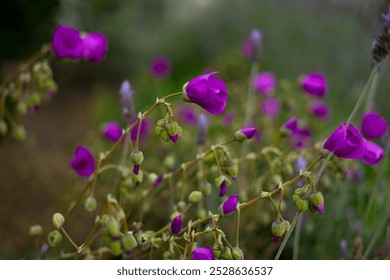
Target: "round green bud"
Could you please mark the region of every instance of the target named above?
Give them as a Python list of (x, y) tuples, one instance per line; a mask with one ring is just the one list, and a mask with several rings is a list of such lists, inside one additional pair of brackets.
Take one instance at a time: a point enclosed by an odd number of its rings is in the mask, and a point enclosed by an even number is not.
[(144, 158), (144, 156), (142, 152), (137, 150), (136, 150), (132, 152), (130, 158), (133, 164), (135, 165), (139, 165), (143, 162)]
[(179, 126), (177, 122), (175, 121), (171, 122), (170, 122), (166, 124), (166, 128), (169, 135), (172, 136), (178, 133), (178, 130)]
[(298, 195), (297, 194), (293, 194), (292, 199), (295, 204), (297, 200), (302, 198)]
[(120, 234), (120, 225), (116, 219), (112, 218), (111, 217), (107, 224), (107, 228), (109, 233), (112, 237), (118, 237)]
[(166, 129), (164, 127), (160, 126), (157, 125), (155, 128), (155, 132), (157, 136), (161, 136), (161, 133)]
[(309, 204), (308, 200), (300, 198), (298, 198), (295, 202), (296, 207), (297, 207), (300, 212), (304, 212), (308, 210), (309, 206)]
[(165, 119), (161, 119), (157, 121), (157, 126), (159, 126), (165, 128), (166, 124), (166, 120)]
[(52, 230), (48, 235), (48, 242), (50, 246), (55, 247), (62, 241), (62, 237), (61, 233), (57, 230)]
[(32, 236), (36, 237), (41, 235), (43, 231), (42, 226), (40, 225), (34, 225), (29, 228), (29, 234)]
[(55, 213), (52, 218), (52, 222), (55, 228), (60, 229), (63, 225), (65, 223), (65, 219), (63, 215), (60, 213)]
[(86, 198), (84, 202), (84, 207), (88, 212), (92, 212), (95, 211), (97, 204), (96, 199), (92, 196), (90, 196)]
[(243, 258), (243, 254), (242, 250), (238, 247), (233, 247), (232, 250), (232, 255), (234, 260), (242, 260)]
[(290, 222), (287, 220), (283, 220), (283, 222), (285, 226), (285, 231), (286, 233), (290, 230), (291, 226)]
[(274, 221), (272, 224), (272, 229), (271, 229), (274, 236), (280, 237), (284, 234), (286, 230), (285, 225), (283, 222), (278, 221)]
[(0, 136), (3, 135), (5, 135), (6, 134), (8, 130), (8, 126), (6, 122), (2, 119), (0, 121)]
[(309, 200), (314, 206), (318, 206), (324, 204), (324, 200), (323, 196), (321, 192), (314, 192), (309, 195)]
[(40, 95), (36, 92), (35, 94), (31, 95), (31, 97), (29, 99), (29, 104), (33, 105), (37, 105), (41, 104), (42, 99)]
[(223, 248), (222, 244), (218, 243), (214, 243), (213, 248), (212, 246), (212, 250), (216, 259), (220, 259), (221, 258), (221, 254), (223, 250), (222, 248)]
[(218, 187), (224, 182), (222, 181), (226, 181), (226, 177), (223, 175), (220, 176), (216, 178), (215, 179), (214, 181), (216, 186)]
[(132, 231), (130, 231), (126, 233), (125, 234), (122, 238), (123, 249), (124, 248), (126, 250), (130, 250), (134, 248), (138, 245), (136, 240), (134, 236)]
[(243, 141), (247, 140), (247, 138), (244, 133), (243, 133), (239, 130), (234, 133), (234, 137), (235, 141), (240, 142), (245, 142)]
[(232, 165), (226, 168), (226, 172), (232, 177), (234, 178), (238, 176), (238, 165), (236, 164), (232, 164)]
[(159, 136), (166, 142), (169, 142), (170, 140), (169, 134), (168, 133), (166, 129), (164, 129)]
[(189, 201), (193, 203), (196, 203), (200, 201), (201, 200), (203, 195), (202, 194), (200, 191), (194, 191), (190, 193), (189, 197)]
[(223, 260), (233, 260), (232, 251), (230, 247), (225, 247), (222, 251), (220, 255), (220, 258)]
[(115, 256), (117, 256), (121, 254), (123, 250), (121, 241), (119, 239), (117, 240), (112, 240), (110, 243), (110, 249), (111, 253)]
[(203, 207), (202, 209), (198, 209), (197, 212), (197, 216), (199, 219), (203, 219), (206, 218), (208, 213), (207, 212)]

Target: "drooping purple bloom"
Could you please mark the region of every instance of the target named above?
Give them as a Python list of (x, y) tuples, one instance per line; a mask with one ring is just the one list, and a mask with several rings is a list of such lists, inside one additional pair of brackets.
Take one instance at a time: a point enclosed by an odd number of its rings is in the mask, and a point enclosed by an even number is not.
[(211, 247), (197, 247), (192, 251), (191, 255), (191, 259), (194, 260), (215, 260), (215, 257), (213, 251)]
[(108, 49), (108, 41), (107, 37), (103, 34), (99, 32), (93, 32), (91, 33), (87, 33), (84, 37), (83, 35), (84, 49), (83, 58), (88, 61), (95, 62), (101, 62), (105, 59)]
[(313, 73), (305, 75), (301, 80), (300, 83), (300, 88), (310, 96), (313, 97), (323, 97), (326, 95), (327, 91), (327, 83), (326, 79), (324, 75), (320, 73)]
[(140, 165), (136, 164), (133, 166), (133, 172), (135, 175), (139, 175), (138, 174), (140, 170)]
[(225, 180), (221, 183), (220, 187), (219, 196), (221, 197), (225, 195), (226, 195), (227, 191), (227, 187), (228, 187), (226, 182)]
[(314, 207), (318, 213), (322, 215), (322, 213), (323, 215), (325, 211), (325, 207), (324, 204), (320, 204), (319, 206), (314, 206)]
[(356, 127), (350, 124), (346, 130), (346, 123), (343, 121), (329, 137), (325, 142), (323, 147), (328, 150), (332, 152), (337, 156), (341, 158), (354, 159), (358, 159), (364, 156), (366, 152), (366, 142), (361, 135), (359, 131)]
[(366, 141), (366, 152), (363, 157), (363, 161), (367, 164), (370, 165), (374, 165), (380, 162), (383, 157), (384, 153), (384, 150), (379, 146), (373, 142), (370, 141)]
[(274, 97), (271, 97), (264, 100), (260, 103), (260, 110), (262, 114), (271, 118), (274, 118), (278, 116), (280, 112), (281, 108), (278, 98)]
[(178, 134), (174, 134), (176, 135), (169, 136), (172, 142), (175, 143), (179, 140), (179, 135)]
[(226, 86), (224, 82), (220, 78), (212, 76), (218, 72), (214, 72), (206, 74), (194, 78), (184, 85), (183, 90), (183, 94), (184, 100), (188, 102), (195, 103), (209, 112), (213, 114), (219, 114), (223, 112), (226, 106), (228, 96)]
[(259, 93), (263, 95), (267, 95), (274, 91), (276, 89), (277, 85), (277, 81), (275, 75), (271, 72), (261, 72), (254, 76), (252, 83), (253, 83), (253, 88)]
[(118, 123), (119, 122), (114, 121), (110, 121), (110, 122), (105, 123), (103, 129), (103, 133), (106, 139), (107, 139), (113, 142), (117, 142), (120, 138), (122, 135), (122, 129)]
[(312, 115), (322, 120), (326, 120), (328, 118), (329, 114), (329, 108), (324, 102), (320, 101), (313, 101), (315, 102), (311, 102), (309, 106), (309, 110)]
[[(148, 132), (150, 127), (150, 123), (148, 119), (143, 119), (142, 122), (140, 132), (140, 140), (141, 140), (145, 137)], [(134, 142), (136, 140), (138, 128), (139, 124), (138, 124), (131, 130), (130, 135), (131, 133), (131, 138)], [(133, 118), (133, 119), (131, 123), (132, 124), (137, 121), (138, 117)]]
[(235, 211), (236, 211), (237, 206), (239, 198), (238, 194), (234, 194), (234, 195), (229, 196), (229, 198), (222, 203), (219, 208), (220, 214), (223, 216), (227, 215)]
[(135, 115), (135, 111), (133, 99), (133, 94), (134, 94), (131, 86), (128, 80), (124, 80), (121, 85), (119, 91), (121, 98), (122, 112), (126, 119), (130, 119), (131, 117)]
[(69, 27), (63, 25), (59, 25), (54, 32), (51, 45), (53, 51), (57, 58), (62, 58), (79, 59), (83, 57), (84, 49), (84, 43), (80, 35), (79, 30)]
[(241, 50), (244, 56), (251, 60), (256, 61), (260, 59), (262, 39), (262, 33), (260, 30), (256, 29), (252, 29), (249, 36), (243, 43), (241, 46)]
[(249, 128), (244, 128), (240, 130), (239, 130), (246, 138), (247, 139), (251, 139), (255, 134), (257, 130), (255, 127), (247, 127)]
[(191, 125), (197, 125), (198, 121), (198, 116), (193, 107), (186, 104), (179, 104), (181, 105), (177, 106), (175, 116), (177, 116), (181, 121)]
[(172, 234), (177, 234), (181, 231), (183, 227), (183, 223), (181, 215), (179, 214), (172, 220), (171, 225), (171, 230)]
[(153, 58), (150, 63), (150, 73), (155, 77), (161, 79), (167, 78), (170, 75), (171, 71), (171, 64), (170, 59), (164, 56), (159, 56), (154, 58)]
[(86, 177), (88, 177), (92, 175), (95, 171), (95, 161), (93, 156), (91, 152), (86, 148), (82, 146), (78, 146), (75, 151), (75, 153), (73, 157), (70, 162), (71, 166), (79, 176)]
[(365, 137), (370, 138), (378, 138), (385, 134), (386, 133), (388, 129), (388, 125), (385, 119), (383, 118), (378, 114), (374, 112), (369, 112), (364, 114), (361, 125), (361, 131)]

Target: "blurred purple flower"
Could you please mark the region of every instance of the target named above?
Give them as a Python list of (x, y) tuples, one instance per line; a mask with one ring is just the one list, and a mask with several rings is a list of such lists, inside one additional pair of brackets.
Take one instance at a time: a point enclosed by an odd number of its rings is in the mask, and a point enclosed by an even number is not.
[(235, 195), (232, 195), (220, 205), (219, 210), (220, 214), (223, 216), (227, 215), (235, 211), (236, 211), (239, 198), (238, 194), (233, 194)]
[(241, 50), (244, 56), (253, 61), (258, 61), (260, 58), (261, 51), (262, 37), (262, 33), (260, 30), (256, 29), (252, 29), (247, 39), (243, 42), (241, 46)]
[(325, 142), (323, 147), (328, 150), (332, 152), (337, 156), (341, 158), (353, 159), (357, 159), (361, 158), (365, 155), (366, 151), (366, 142), (361, 135), (358, 129), (351, 124), (350, 124), (346, 130), (346, 123), (343, 121), (329, 137)]
[(300, 82), (300, 86), (304, 92), (305, 91), (309, 96), (314, 97), (323, 97), (326, 95), (327, 89), (327, 82), (325, 76), (320, 73), (313, 73), (305, 75)]
[(298, 172), (305, 170), (307, 166), (307, 162), (303, 157), (299, 156), (296, 161), (296, 167)]
[(226, 195), (227, 191), (227, 186), (228, 188), (226, 181), (224, 180), (219, 187), (220, 187), (219, 196), (221, 197), (225, 195)]
[(172, 234), (178, 234), (182, 230), (183, 224), (182, 218), (180, 214), (179, 214), (172, 220), (171, 225), (171, 230)]
[(122, 135), (122, 129), (118, 123), (119, 122), (114, 121), (110, 121), (110, 122), (105, 123), (103, 127), (103, 133), (106, 139), (107, 139), (113, 142), (117, 142), (120, 138)]
[(75, 151), (75, 153), (70, 163), (71, 166), (78, 175), (84, 177), (88, 177), (94, 173), (95, 171), (95, 161), (93, 156), (91, 152), (86, 148), (82, 146), (78, 146)]
[(157, 187), (163, 180), (164, 176), (163, 178), (163, 175), (159, 175), (153, 183), (152, 182), (153, 187)]
[(213, 251), (211, 247), (197, 247), (192, 251), (191, 255), (191, 259), (194, 260), (215, 260), (215, 257)]
[[(140, 141), (144, 138), (149, 131), (150, 127), (150, 122), (148, 118), (142, 120), (142, 122), (140, 132)], [(139, 123), (130, 131), (131, 138), (134, 142), (136, 140)], [(131, 121), (131, 125), (132, 124), (137, 121), (138, 117), (136, 117)]]
[(293, 132), (293, 131), (298, 129), (298, 121), (297, 117), (292, 117), (283, 124), (283, 127), (292, 132)]
[(88, 61), (95, 62), (101, 62), (105, 59), (108, 49), (108, 41), (107, 37), (103, 34), (99, 32), (93, 32), (91, 33), (87, 33), (84, 37), (83, 35), (84, 49), (83, 58)]
[(183, 97), (185, 101), (197, 104), (212, 114), (219, 114), (223, 112), (226, 106), (228, 96), (225, 83), (220, 79), (212, 76), (218, 72), (213, 72), (211, 73), (205, 74), (194, 78), (187, 83), (183, 87)]
[(323, 215), (325, 211), (325, 207), (324, 204), (320, 204), (319, 206), (314, 206), (314, 207), (318, 213), (322, 215), (322, 213)]
[(79, 31), (77, 29), (62, 25), (59, 25), (55, 30), (53, 36), (51, 46), (53, 51), (57, 58), (62, 58), (79, 59), (83, 57), (84, 49), (84, 44)]
[(181, 104), (177, 106), (175, 116), (177, 116), (181, 121), (191, 125), (197, 125), (198, 121), (198, 116), (196, 112), (193, 107), (186, 104)]
[(378, 114), (374, 112), (369, 112), (364, 114), (361, 125), (361, 131), (365, 137), (370, 138), (378, 138), (385, 134), (386, 133), (388, 129), (388, 125), (385, 119), (383, 118)]
[(309, 108), (310, 113), (316, 117), (322, 120), (326, 120), (328, 118), (329, 114), (329, 109), (327, 105), (323, 102), (321, 101), (315, 101), (310, 103)]
[(166, 78), (170, 75), (171, 71), (171, 62), (169, 58), (164, 56), (160, 56), (153, 58), (150, 63), (150, 73), (156, 78), (162, 79)]
[(300, 128), (298, 125), (298, 119), (295, 117), (291, 117), (288, 121), (284, 123), (282, 127), (290, 131), (289, 138), (290, 143), (295, 147), (297, 148), (301, 148), (306, 146), (310, 144), (311, 140), (311, 133), (309, 129), (304, 128)]
[(366, 141), (366, 152), (363, 157), (363, 161), (367, 164), (370, 165), (374, 165), (380, 162), (383, 157), (384, 153), (384, 150), (379, 146), (373, 142), (370, 141)]
[(119, 91), (121, 98), (122, 112), (126, 119), (129, 120), (135, 113), (133, 98), (134, 93), (133, 92), (132, 88), (128, 80), (124, 80), (121, 85)]
[(197, 143), (198, 145), (202, 145), (206, 144), (208, 132), (209, 122), (208, 124), (208, 119), (206, 115), (207, 114), (200, 114), (198, 118), (198, 128)]
[(277, 117), (279, 115), (281, 108), (280, 103), (277, 97), (269, 97), (261, 102), (260, 105), (260, 110), (262, 114), (268, 117), (273, 118)]
[(271, 72), (261, 72), (254, 76), (254, 78), (252, 82), (253, 84), (253, 88), (259, 93), (263, 95), (267, 95), (275, 90), (277, 86), (277, 81), (275, 75)]

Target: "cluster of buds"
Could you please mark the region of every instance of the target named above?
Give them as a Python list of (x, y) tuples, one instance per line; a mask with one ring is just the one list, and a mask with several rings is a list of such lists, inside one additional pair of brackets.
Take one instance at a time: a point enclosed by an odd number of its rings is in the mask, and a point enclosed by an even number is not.
[(271, 230), (273, 235), (272, 240), (274, 242), (278, 242), (282, 236), (288, 232), (290, 230), (291, 226), (289, 221), (288, 220), (280, 219), (281, 220), (276, 220), (272, 223)]
[(324, 199), (322, 193), (317, 191), (313, 192), (311, 190), (311, 185), (307, 184), (303, 186), (303, 187), (295, 189), (293, 196), (293, 200), (296, 206), (300, 212), (306, 212), (309, 208), (311, 212), (314, 213), (319, 212), (317, 213), (323, 214), (325, 210), (324, 201)]
[(157, 123), (155, 130), (156, 135), (163, 139), (166, 143), (167, 142), (171, 141), (175, 143), (181, 138), (182, 134), (182, 129), (178, 124), (176, 121), (167, 119), (160, 119)]
[(242, 250), (238, 247), (234, 247), (232, 248), (228, 247), (224, 247), (222, 244), (218, 242), (213, 245), (212, 251), (216, 259), (223, 260), (243, 260), (243, 254)]

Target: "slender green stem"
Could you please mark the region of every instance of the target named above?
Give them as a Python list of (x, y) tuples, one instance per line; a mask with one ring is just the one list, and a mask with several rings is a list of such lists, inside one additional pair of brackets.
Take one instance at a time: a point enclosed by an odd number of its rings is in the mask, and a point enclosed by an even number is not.
[(274, 260), (279, 260), (280, 256), (284, 249), (286, 244), (294, 229), (299, 217), (302, 214), (299, 212), (297, 212), (294, 217), (293, 221), (292, 221), (290, 230), (288, 232), (282, 242), (279, 248)]
[(322, 164), (314, 180), (314, 185), (318, 185), (317, 184), (319, 180), (326, 168), (333, 155), (333, 154), (334, 153), (330, 152), (325, 159)]
[(239, 247), (239, 240), (240, 224), (240, 208), (237, 208), (237, 219), (236, 234), (236, 247), (240, 248)]
[(79, 248), (71, 238), (63, 227), (61, 227), (61, 230), (62, 232), (68, 240), (76, 250), (78, 253), (79, 249)]
[(141, 129), (143, 118), (141, 113), (139, 113), (138, 116), (138, 126), (136, 138), (135, 147), (135, 151), (138, 151), (139, 147), (139, 141), (140, 137)]
[(378, 82), (379, 72), (380, 71), (376, 71), (372, 82), (372, 86), (371, 86), (369, 91), (367, 100), (365, 108), (365, 112), (371, 111), (373, 109), (374, 105), (374, 99)]
[(300, 240), (302, 228), (302, 224), (303, 218), (304, 213), (302, 213), (298, 215), (298, 219), (297, 223), (296, 230), (294, 238), (293, 255), (293, 260), (297, 260), (299, 256)]

